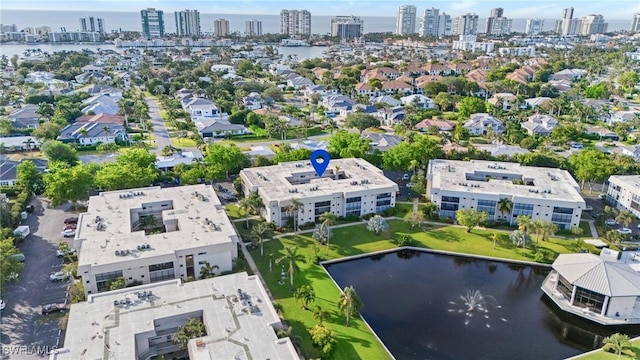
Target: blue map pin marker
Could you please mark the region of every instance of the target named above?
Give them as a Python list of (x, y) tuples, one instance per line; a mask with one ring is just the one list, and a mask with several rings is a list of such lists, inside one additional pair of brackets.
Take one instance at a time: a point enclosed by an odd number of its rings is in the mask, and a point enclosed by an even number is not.
[[(326, 150), (318, 149), (311, 154), (310, 161), (315, 170), (318, 177), (322, 177), (329, 164), (330, 160), (330, 155)], [(317, 161), (321, 158), (321, 162)]]

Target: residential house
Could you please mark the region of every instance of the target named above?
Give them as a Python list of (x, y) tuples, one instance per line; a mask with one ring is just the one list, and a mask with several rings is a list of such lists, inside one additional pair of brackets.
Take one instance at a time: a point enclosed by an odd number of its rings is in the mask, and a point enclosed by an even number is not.
[(424, 110), (427, 109), (431, 109), (435, 108), (435, 104), (433, 100), (426, 96), (418, 94), (413, 94), (415, 95), (411, 95), (403, 97), (399, 100), (403, 103), (401, 104), (407, 105), (416, 104), (418, 109)]
[(0, 137), (0, 148), (4, 149), (4, 151), (12, 152), (13, 151), (29, 151), (34, 150), (39, 148), (40, 144), (37, 138), (30, 136), (9, 136), (7, 137)]
[(622, 154), (625, 155), (630, 156), (637, 160), (640, 158), (640, 146), (635, 145), (637, 146), (623, 146), (622, 149)]
[(128, 137), (124, 126), (108, 122), (77, 122), (67, 126), (61, 130), (61, 134), (57, 139), (66, 143), (78, 143), (82, 145), (95, 145), (101, 143), (114, 143), (117, 141), (128, 141)]
[(524, 100), (527, 106), (531, 108), (542, 107), (549, 103), (552, 99), (548, 97), (536, 97), (534, 98), (526, 99)]
[(495, 93), (491, 98), (486, 101), (496, 107), (502, 108), (505, 111), (509, 111), (515, 106), (518, 99), (514, 94), (510, 93)]
[(416, 129), (422, 132), (427, 132), (430, 127), (435, 127), (441, 132), (448, 132), (453, 130), (455, 124), (451, 122), (442, 120), (424, 119), (415, 125)]
[(504, 131), (504, 127), (502, 122), (489, 114), (485, 113), (477, 113), (471, 115), (469, 120), (468, 120), (463, 124), (464, 128), (468, 130), (472, 135), (477, 136), (485, 135), (490, 128), (495, 134), (500, 134)]
[(419, 77), (424, 75), (424, 70), (417, 64), (411, 63), (407, 65), (402, 73), (402, 74), (410, 77), (413, 78)]
[(341, 109), (348, 110), (352, 110), (355, 104), (355, 101), (349, 97), (342, 95), (330, 95), (323, 97), (322, 105), (326, 110), (324, 111), (328, 114), (332, 114), (334, 115), (340, 113)]
[(415, 81), (414, 78), (410, 77), (406, 75), (402, 75), (395, 80), (400, 81), (401, 81), (411, 85), (413, 85)]
[(101, 72), (85, 72), (81, 74), (76, 76), (75, 75), (75, 79), (78, 84), (81, 84), (86, 83), (91, 81), (102, 82), (108, 82), (112, 81), (112, 78), (108, 75)]
[(396, 80), (390, 80), (383, 83), (381, 91), (387, 94), (393, 94), (397, 92), (401, 94), (413, 94), (413, 87), (410, 85), (404, 82)]
[(543, 114), (535, 114), (528, 117), (526, 121), (521, 123), (521, 126), (527, 131), (529, 135), (541, 136), (545, 136), (550, 135), (553, 129), (558, 125), (558, 121), (553, 117), (549, 115)]
[(471, 71), (473, 68), (473, 66), (467, 63), (459, 62), (461, 63), (450, 63), (446, 65), (446, 66), (450, 68), (453, 74), (458, 75)]
[(355, 90), (358, 96), (359, 95), (366, 95), (370, 97), (374, 96), (377, 94), (377, 90), (372, 87), (368, 82), (362, 82), (355, 85)]
[(119, 110), (119, 106), (116, 99), (110, 96), (103, 94), (99, 94), (84, 100), (81, 104), (85, 105), (81, 110), (82, 113), (86, 114), (90, 112), (97, 114), (103, 113), (107, 114), (114, 115), (118, 114)]
[(205, 120), (209, 119), (212, 120), (226, 120), (229, 116), (225, 113), (221, 113), (215, 103), (208, 99), (199, 97), (194, 97), (192, 96), (183, 98), (181, 102), (185, 111), (190, 115), (192, 121)]
[(558, 80), (549, 80), (548, 84), (553, 87), (561, 93), (565, 92), (571, 89), (571, 84), (572, 84), (571, 80), (565, 79), (560, 79)]
[(327, 150), (329, 145), (329, 141), (322, 141), (306, 140), (302, 142), (292, 143), (290, 143), (292, 151), (293, 150), (306, 149), (311, 151), (320, 150)]
[(418, 89), (422, 89), (424, 88), (426, 84), (433, 82), (438, 82), (444, 79), (444, 77), (439, 75), (424, 75), (415, 79), (415, 84)]
[(244, 106), (250, 110), (257, 110), (262, 108), (263, 106), (260, 96), (257, 92), (253, 92), (243, 99), (243, 102)]
[(371, 105), (359, 104), (355, 104), (352, 109), (346, 110), (348, 109), (341, 109), (339, 113), (340, 116), (344, 118), (349, 114), (355, 112), (359, 112), (375, 116), (377, 115), (378, 109), (376, 106)]
[(203, 159), (202, 153), (196, 150), (194, 151), (184, 151), (175, 153), (168, 156), (157, 156), (156, 166), (159, 170), (166, 171), (171, 171), (176, 166), (180, 164), (186, 165), (190, 165), (194, 163)]
[(107, 123), (119, 125), (126, 127), (128, 126), (125, 116), (113, 115), (108, 114), (104, 113), (92, 115), (84, 115), (76, 118), (75, 123)]
[(53, 89), (60, 88), (64, 88), (68, 87), (68, 82), (54, 78), (54, 74), (50, 72), (40, 71), (28, 73), (25, 79), (25, 83), (40, 83), (44, 84), (46, 88)]
[(387, 67), (379, 67), (381, 68), (376, 68), (368, 70), (362, 70), (361, 79), (363, 82), (367, 82), (371, 79), (375, 78), (383, 80), (394, 80), (401, 76), (400, 72), (398, 70)]
[(405, 110), (403, 106), (395, 106), (397, 107), (385, 108), (380, 108), (377, 113), (377, 117), (381, 119), (382, 123), (387, 126), (393, 126), (399, 123), (404, 119), (405, 115)]
[(31, 159), (25, 158), (18, 161), (12, 160), (2, 160), (0, 163), (0, 186), (12, 186), (16, 185), (17, 179), (17, 169), (20, 164), (25, 161), (29, 161), (33, 162), (39, 172), (45, 172), (48, 167), (48, 161), (43, 159)]
[(569, 82), (575, 81), (580, 79), (587, 74), (587, 71), (582, 69), (565, 69), (551, 75), (550, 80), (566, 80), (571, 81)]
[(586, 135), (596, 135), (600, 137), (600, 139), (610, 139), (614, 141), (618, 141), (619, 140), (619, 136), (615, 133), (614, 132), (600, 126), (595, 125), (597, 126), (585, 126), (585, 127), (583, 131)]
[(312, 81), (304, 77), (300, 76), (292, 78), (291, 78), (287, 80), (287, 86), (288, 88), (292, 88), (296, 90), (307, 87), (307, 86), (311, 86), (315, 85)]
[(274, 151), (268, 146), (251, 146), (249, 151), (244, 151), (243, 153), (252, 159), (261, 156), (268, 159), (271, 159), (276, 155)]
[(613, 113), (612, 112), (609, 122), (611, 124), (613, 124), (617, 122), (621, 122), (630, 123), (640, 119), (640, 112), (634, 111), (617, 111)]
[(500, 144), (488, 144), (484, 145), (474, 145), (474, 147), (480, 151), (486, 152), (490, 153), (492, 157), (496, 158), (500, 157), (511, 158), (516, 155), (526, 154), (529, 153), (529, 150), (516, 146)]
[(402, 102), (389, 95), (382, 95), (384, 96), (379, 96), (371, 100), (371, 103), (377, 105), (382, 106), (386, 105), (392, 107), (401, 106)]
[(329, 71), (329, 69), (318, 67), (314, 67), (316, 68), (311, 69), (311, 71), (317, 79), (322, 79), (325, 72)]
[(327, 89), (325, 86), (321, 85), (311, 85), (306, 87), (303, 91), (306, 100), (310, 101), (313, 96), (316, 95), (322, 96), (329, 95), (334, 95), (338, 94), (338, 90), (336, 89)]
[(435, 75), (444, 76), (449, 75), (452, 73), (452, 69), (448, 66), (443, 64), (437, 63), (428, 63), (422, 67), (423, 72), (424, 70), (425, 75), (429, 75), (433, 76)]
[(100, 95), (106, 95), (114, 98), (118, 100), (122, 98), (123, 91), (121, 89), (115, 88), (111, 86), (99, 84), (92, 84), (85, 86), (76, 90), (78, 92), (85, 92), (91, 96)]
[(19, 130), (21, 129), (36, 128), (38, 127), (41, 115), (37, 113), (38, 109), (38, 105), (32, 104), (26, 104), (25, 106), (19, 109), (12, 112), (8, 117), (11, 123), (12, 128)]
[(233, 66), (221, 64), (215, 64), (217, 65), (212, 65), (210, 69), (212, 72), (223, 73), (235, 73), (235, 69)]
[(381, 152), (385, 152), (391, 148), (399, 144), (403, 140), (398, 136), (390, 134), (383, 134), (377, 133), (363, 132), (361, 137), (370, 141), (371, 151), (377, 150)]
[(89, 64), (81, 68), (81, 71), (84, 72), (102, 72), (103, 70), (103, 68), (99, 66), (97, 66), (93, 64)]
[(198, 122), (196, 125), (200, 134), (204, 138), (217, 138), (238, 135), (242, 135), (250, 133), (248, 129), (242, 125), (236, 124), (232, 124), (226, 121), (213, 120), (215, 121)]
[(508, 74), (507, 74), (506, 78), (513, 81), (521, 84), (526, 85), (533, 80), (533, 77), (536, 70), (529, 66), (524, 66)]

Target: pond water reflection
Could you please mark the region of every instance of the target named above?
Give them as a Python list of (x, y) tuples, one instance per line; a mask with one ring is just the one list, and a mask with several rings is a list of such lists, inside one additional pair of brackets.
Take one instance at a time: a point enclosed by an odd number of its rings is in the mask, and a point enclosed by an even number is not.
[(544, 297), (540, 287), (550, 268), (409, 250), (402, 250), (385, 254), (325, 265), (328, 271), (341, 288), (353, 285), (363, 302), (362, 315), (397, 359), (554, 359), (566, 358), (601, 346), (602, 337), (618, 331), (633, 335), (640, 335), (640, 326), (628, 327), (602, 327), (563, 313)]

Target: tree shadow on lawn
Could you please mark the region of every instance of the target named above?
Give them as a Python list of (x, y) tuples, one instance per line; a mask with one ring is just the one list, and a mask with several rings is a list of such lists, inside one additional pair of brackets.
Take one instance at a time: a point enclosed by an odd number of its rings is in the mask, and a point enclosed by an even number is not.
[(451, 242), (453, 241), (458, 242), (466, 240), (461, 236), (459, 232), (448, 229), (442, 229), (444, 230), (427, 231), (425, 232), (427, 236), (432, 238), (436, 240)]

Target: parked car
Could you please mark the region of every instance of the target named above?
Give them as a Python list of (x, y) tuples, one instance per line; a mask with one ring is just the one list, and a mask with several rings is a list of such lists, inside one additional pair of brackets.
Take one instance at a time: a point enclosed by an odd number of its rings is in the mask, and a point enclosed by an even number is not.
[(76, 224), (78, 222), (78, 218), (76, 217), (68, 217), (70, 218), (66, 218), (64, 221), (65, 224)]
[(415, 185), (412, 183), (407, 183), (406, 186), (407, 188), (411, 188)]
[(60, 271), (58, 272), (57, 272), (50, 274), (50, 280), (53, 281), (62, 281), (66, 280), (69, 276), (71, 274)]
[(29, 205), (25, 207), (25, 211), (28, 213), (32, 213), (36, 210), (35, 209), (34, 205)]
[(71, 230), (71, 229), (75, 230), (77, 228), (77, 224), (67, 224), (63, 227), (63, 231), (66, 230)]
[(18, 281), (19, 277), (19, 274), (15, 272), (12, 272), (7, 276), (7, 280), (10, 281)]
[(42, 315), (47, 315), (51, 313), (58, 312), (62, 312), (66, 311), (66, 305), (64, 304), (53, 303), (51, 304), (43, 305), (42, 308)]
[(61, 249), (56, 250), (57, 257), (60, 258), (65, 257), (63, 256), (75, 254), (76, 250), (72, 248), (70, 248), (66, 250), (59, 250)]
[(409, 181), (410, 179), (410, 175), (408, 174), (404, 174), (402, 178), (403, 181)]
[(8, 256), (10, 257), (7, 258), (10, 259), (14, 260), (18, 262), (25, 262), (26, 260), (26, 258), (24, 254), (22, 253), (19, 253)]
[(68, 230), (64, 230), (61, 232), (61, 236), (66, 237), (71, 237), (75, 236), (76, 230), (74, 229), (66, 229)]
[(4, 309), (6, 305), (4, 301), (5, 300), (0, 299), (0, 310), (3, 310)]
[(606, 194), (599, 194), (598, 197), (599, 199), (604, 200), (606, 198)]
[(614, 219), (608, 219), (605, 221), (605, 225), (612, 226), (613, 226), (617, 225), (617, 221)]
[(628, 235), (632, 234), (632, 230), (628, 228), (621, 228), (617, 229), (618, 232), (624, 235)]

